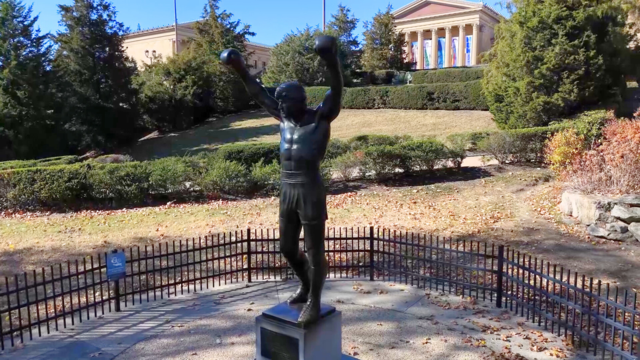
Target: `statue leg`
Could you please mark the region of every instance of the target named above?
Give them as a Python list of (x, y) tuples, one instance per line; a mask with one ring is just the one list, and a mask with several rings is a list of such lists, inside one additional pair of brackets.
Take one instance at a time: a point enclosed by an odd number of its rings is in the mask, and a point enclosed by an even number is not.
[(280, 248), (281, 252), (286, 259), (301, 283), (299, 289), (287, 300), (289, 304), (303, 303), (307, 302), (311, 284), (309, 280), (308, 273), (309, 264), (306, 256), (299, 250), (299, 239), (302, 226), (301, 222), (297, 213), (293, 213), (280, 217)]
[(304, 224), (304, 231), (305, 243), (310, 266), (309, 267), (310, 291), (308, 300), (299, 318), (299, 322), (306, 323), (312, 323), (319, 320), (321, 298), (321, 294), (327, 273), (328, 266), (325, 256), (325, 221), (317, 222)]

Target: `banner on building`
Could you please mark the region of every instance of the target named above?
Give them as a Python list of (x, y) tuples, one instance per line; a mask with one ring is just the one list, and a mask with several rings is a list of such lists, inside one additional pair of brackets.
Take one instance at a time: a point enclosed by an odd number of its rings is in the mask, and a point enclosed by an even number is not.
[(408, 59), (408, 62), (413, 63), (412, 68), (412, 69), (416, 69), (417, 67), (418, 53), (418, 49), (417, 42), (412, 42), (411, 53), (409, 56), (410, 56), (410, 59)]
[(438, 68), (444, 68), (445, 49), (446, 43), (446, 38), (438, 38)]
[(432, 57), (432, 50), (431, 52), (432, 46), (432, 40), (424, 40), (424, 56), (423, 54), (424, 62), (424, 69), (429, 69), (432, 62), (433, 61)]
[(452, 67), (457, 67), (458, 65), (458, 37), (453, 37), (452, 40)]
[(471, 66), (472, 43), (472, 41), (473, 35), (468, 35), (470, 36), (466, 36), (465, 53), (465, 65), (467, 66)]

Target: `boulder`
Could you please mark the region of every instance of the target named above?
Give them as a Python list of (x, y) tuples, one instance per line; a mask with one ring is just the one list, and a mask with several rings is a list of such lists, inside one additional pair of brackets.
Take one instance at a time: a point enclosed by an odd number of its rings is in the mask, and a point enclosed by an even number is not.
[(640, 195), (626, 195), (616, 200), (618, 203), (632, 207), (640, 207)]
[(616, 205), (611, 212), (612, 216), (628, 224), (634, 223), (636, 222), (640, 222), (640, 208), (628, 208), (620, 205)]
[(562, 196), (562, 201), (560, 205), (560, 210), (566, 215), (576, 217), (582, 224), (589, 225), (598, 221), (607, 222), (613, 219), (608, 214), (616, 204), (614, 200), (608, 198), (582, 194), (569, 191), (565, 191)]
[(611, 231), (602, 228), (594, 224), (588, 226), (587, 231), (590, 235), (601, 238), (617, 241), (628, 241), (633, 240), (634, 236), (633, 234), (629, 232), (623, 233), (615, 231)]
[(607, 238), (609, 235), (609, 231), (605, 230), (606, 229), (601, 228), (594, 224), (592, 224), (587, 227), (587, 232), (591, 235), (597, 237), (603, 238)]
[(635, 236), (636, 240), (640, 241), (640, 223), (634, 223), (629, 226), (629, 232)]
[(621, 223), (622, 222), (618, 222), (614, 223), (610, 223), (606, 224), (606, 230), (610, 232), (616, 232), (622, 234), (626, 234), (629, 230), (627, 224)]

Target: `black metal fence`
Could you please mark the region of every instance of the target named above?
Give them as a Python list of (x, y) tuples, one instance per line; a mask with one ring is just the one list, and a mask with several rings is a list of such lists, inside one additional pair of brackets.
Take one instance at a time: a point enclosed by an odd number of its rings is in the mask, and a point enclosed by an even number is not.
[[(504, 247), (482, 242), (437, 237), (429, 235), (370, 228), (328, 229), (326, 235), (326, 255), (329, 265), (328, 277), (389, 281), (491, 301), (559, 335), (564, 335), (575, 347), (613, 358), (636, 359), (640, 351), (640, 308), (637, 294), (622, 290)], [(0, 350), (63, 328), (126, 307), (232, 283), (282, 279), (293, 276), (279, 250), (279, 238), (276, 230), (246, 230), (122, 250), (127, 254), (127, 276), (116, 283), (108, 281), (106, 275), (106, 253), (5, 278), (0, 283)]]

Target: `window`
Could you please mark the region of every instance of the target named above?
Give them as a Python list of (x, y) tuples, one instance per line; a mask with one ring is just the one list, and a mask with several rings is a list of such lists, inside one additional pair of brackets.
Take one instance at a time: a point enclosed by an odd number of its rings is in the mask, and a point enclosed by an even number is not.
[(258, 65), (258, 61), (256, 60), (254, 60), (254, 68), (256, 68), (257, 70)]
[(265, 69), (266, 69), (266, 62), (263, 61), (262, 64), (262, 68)]

